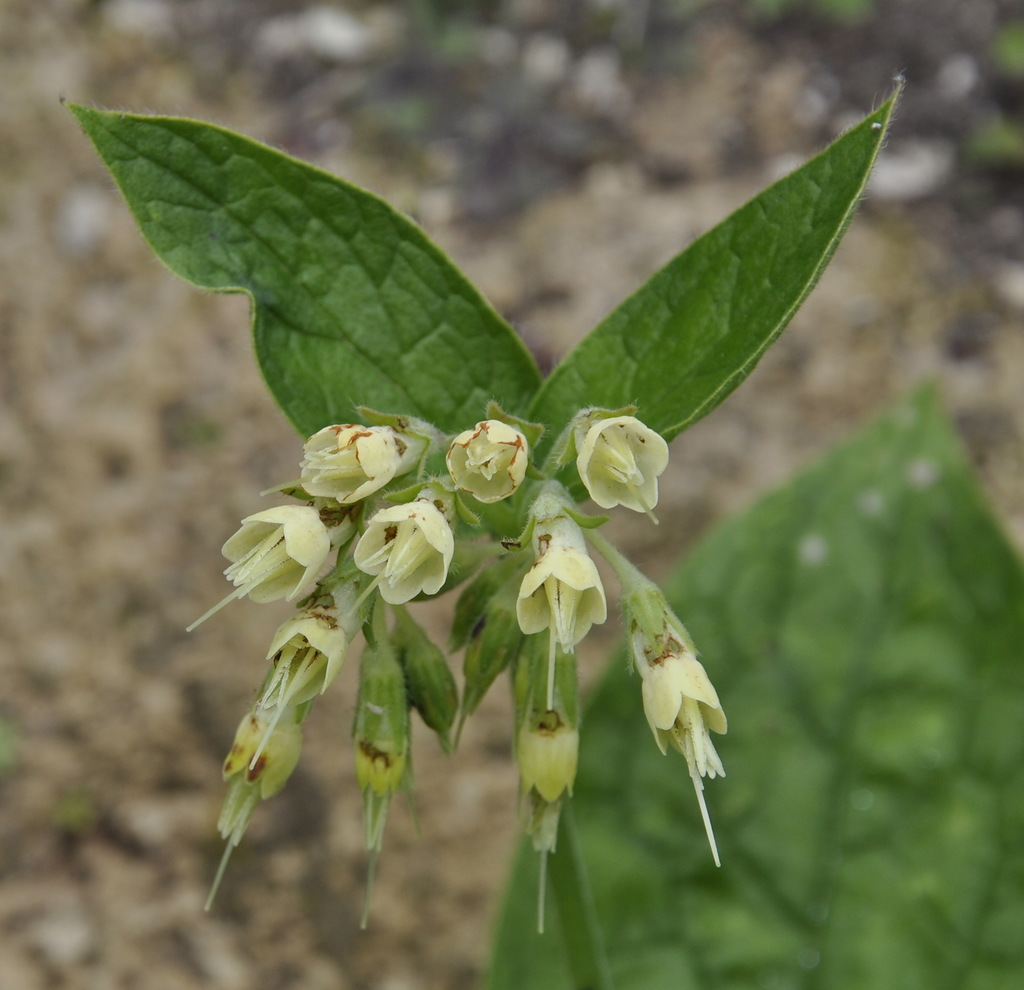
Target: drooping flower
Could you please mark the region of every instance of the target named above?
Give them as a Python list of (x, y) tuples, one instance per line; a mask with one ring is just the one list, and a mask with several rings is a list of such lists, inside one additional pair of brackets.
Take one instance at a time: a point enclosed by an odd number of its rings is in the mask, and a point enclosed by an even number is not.
[(547, 802), (556, 802), (565, 792), (571, 795), (578, 762), (579, 732), (564, 721), (557, 710), (550, 710), (525, 720), (518, 731), (516, 752), (523, 792), (533, 789)]
[(658, 503), (658, 479), (668, 464), (668, 445), (662, 437), (633, 416), (618, 416), (595, 420), (582, 436), (577, 438), (577, 467), (580, 477), (593, 500), (604, 509), (622, 505), (635, 511), (649, 513)]
[(224, 573), (237, 588), (236, 596), (248, 595), (255, 602), (267, 602), (283, 598), (291, 601), (311, 585), (326, 561), (331, 546), (329, 534), (316, 509), (308, 506), (280, 506), (258, 512), (243, 519), (241, 527), (223, 546), (222, 552), (231, 563)]
[(521, 431), (499, 420), (492, 419), (478, 423), (474, 429), (458, 434), (451, 443), (446, 459), (449, 470), (458, 488), (472, 495), (481, 502), (492, 503), (508, 497), (516, 491), (524, 479), (528, 462), (528, 447), (526, 438)]
[(218, 830), (226, 845), (206, 902), (206, 910), (210, 909), (234, 848), (238, 847), (259, 801), (273, 796), (282, 789), (297, 765), (302, 745), (301, 727), (295, 719), (295, 709), (288, 710), (290, 716), (272, 725), (255, 708), (243, 718), (237, 729), (231, 749), (223, 764), (222, 773), (228, 785), (218, 822)]
[(364, 426), (349, 424), (326, 427), (309, 438), (304, 445), (304, 455), (301, 465), (300, 485), (311, 495), (332, 498), (343, 504), (350, 504), (365, 498), (387, 485), (396, 475), (411, 469), (422, 451), (422, 444), (388, 426)]
[(261, 708), (290, 706), (300, 704), (324, 692), (340, 672), (347, 648), (354, 630), (347, 630), (337, 608), (317, 604), (303, 610), (285, 621), (276, 631), (267, 654), (267, 660), (273, 659), (274, 669), (260, 698)]
[(308, 506), (280, 506), (258, 512), (243, 519), (241, 527), (223, 546), (222, 553), (232, 564), (223, 572), (237, 588), (187, 627), (189, 632), (234, 599), (248, 595), (253, 601), (263, 603), (283, 598), (292, 600), (308, 589), (316, 579), (331, 549), (331, 537), (317, 510)]
[(517, 602), (517, 615), (522, 632), (529, 634), (550, 628), (554, 638), (564, 651), (572, 651), (593, 625), (602, 623), (608, 618), (605, 594), (597, 568), (587, 551), (582, 531), (577, 523), (567, 515), (536, 521), (533, 538), (537, 559), (522, 581)]
[(639, 628), (634, 628), (632, 639), (633, 660), (642, 678), (642, 694), (645, 713), (659, 748), (665, 754), (669, 743), (685, 758), (716, 865), (720, 865), (717, 847), (703, 795), (703, 777), (725, 776), (724, 768), (709, 732), (726, 733), (727, 720), (717, 694), (704, 668), (691, 649), (670, 623), (666, 623), (664, 634), (652, 640)]
[(454, 539), (446, 514), (431, 499), (419, 498), (412, 502), (382, 509), (371, 518), (353, 553), (354, 562), (364, 572), (378, 577), (381, 597), (390, 604), (403, 604), (421, 593), (435, 594), (444, 584), (454, 551)]
[(240, 722), (231, 748), (223, 764), (222, 771), (224, 779), (229, 781), (238, 774), (247, 785), (255, 785), (262, 800), (271, 797), (282, 789), (296, 767), (300, 755), (302, 739), (300, 726), (292, 720), (280, 720), (267, 739), (268, 721), (261, 713), (252, 710)]

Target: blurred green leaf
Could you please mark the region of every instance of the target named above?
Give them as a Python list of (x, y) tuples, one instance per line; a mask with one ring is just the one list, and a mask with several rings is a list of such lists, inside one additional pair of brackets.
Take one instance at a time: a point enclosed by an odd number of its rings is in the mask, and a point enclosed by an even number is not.
[(357, 405), (423, 417), (453, 433), (476, 421), (492, 398), (511, 411), (523, 412), (540, 383), (539, 371), (521, 341), (438, 247), (432, 244), (415, 224), (374, 195), (282, 153), (217, 126), (192, 120), (101, 111), (69, 106), (111, 172), (150, 246), (172, 271), (196, 285), (215, 290), (247, 292), (253, 303), (253, 332), (258, 361), (273, 396), (300, 433), (307, 436), (328, 424), (358, 421)]
[[(658, 754), (643, 717), (638, 684), (618, 658), (588, 709), (574, 801), (582, 846), (617, 990), (742, 990), (776, 988), (1007, 990), (1024, 985), (1024, 569), (990, 515), (930, 390), (907, 402), (799, 479), (705, 539), (672, 582), (669, 595), (695, 638), (730, 719), (730, 732), (716, 741), (729, 777), (708, 782), (707, 794), (724, 866), (713, 867), (683, 760)], [(557, 934), (534, 934), (535, 860), (525, 849), (519, 858), (497, 937), (488, 990), (562, 990), (573, 987)]]
[(992, 44), (992, 55), (995, 66), (1000, 73), (1012, 78), (1024, 78), (1024, 20), (1015, 20), (1001, 26), (995, 34)]
[(769, 345), (778, 337), (820, 276), (853, 215), (882, 142), (899, 93), (811, 161), (764, 191), (673, 259), (604, 320), (554, 369), (537, 394), (529, 415), (553, 428), (552, 440), (579, 408), (592, 406), (614, 409), (637, 403), (642, 420), (669, 439), (716, 407), (748, 375)]

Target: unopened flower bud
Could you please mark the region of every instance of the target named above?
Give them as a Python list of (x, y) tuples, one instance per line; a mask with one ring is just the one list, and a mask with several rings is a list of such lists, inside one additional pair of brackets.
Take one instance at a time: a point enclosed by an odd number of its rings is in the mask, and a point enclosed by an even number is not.
[(365, 426), (348, 424), (325, 427), (305, 442), (301, 470), (300, 485), (311, 495), (332, 498), (343, 504), (355, 503), (387, 485), (396, 475), (412, 469), (423, 450), (425, 442), (400, 434), (390, 426)]
[(518, 657), (524, 638), (515, 613), (515, 591), (500, 593), (479, 618), (477, 625), (471, 633), (465, 651), (463, 668), (464, 682), (461, 717), (463, 721), (474, 712), (496, 678)]
[(452, 442), (447, 455), (447, 465), (457, 487), (485, 503), (492, 503), (506, 498), (516, 491), (524, 479), (528, 462), (528, 449), (526, 437), (517, 429), (499, 420), (492, 419), (478, 423), (474, 429), (459, 434)]
[(360, 787), (365, 793), (368, 789), (379, 796), (391, 794), (399, 788), (405, 773), (409, 748), (409, 717), (405, 677), (401, 666), (389, 647), (366, 650), (360, 664), (360, 681), (354, 729), (356, 775)]
[(419, 497), (412, 502), (382, 509), (371, 518), (353, 553), (354, 562), (365, 573), (378, 576), (381, 597), (390, 604), (403, 604), (421, 593), (435, 594), (444, 584), (454, 551), (454, 538), (447, 518), (433, 501)]
[(591, 497), (601, 508), (611, 508), (618, 505), (649, 514), (658, 502), (658, 479), (668, 464), (668, 445), (664, 439), (633, 416), (617, 416), (595, 420), (577, 440), (577, 467), (579, 475)]
[(397, 611), (397, 623), (393, 636), (393, 644), (404, 671), (409, 702), (417, 709), (426, 725), (436, 733), (443, 749), (449, 753), (451, 749), (450, 733), (458, 708), (458, 689), (445, 655), (426, 635), (422, 628), (403, 608)]

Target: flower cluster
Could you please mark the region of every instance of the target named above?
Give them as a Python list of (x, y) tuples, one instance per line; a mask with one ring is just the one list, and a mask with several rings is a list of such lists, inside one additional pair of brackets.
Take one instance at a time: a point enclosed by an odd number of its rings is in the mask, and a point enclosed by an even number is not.
[[(725, 773), (709, 734), (727, 729), (721, 705), (686, 632), (659, 592), (597, 530), (606, 518), (583, 515), (571, 493), (581, 485), (600, 508), (623, 507), (652, 516), (669, 453), (665, 440), (627, 410), (584, 410), (576, 415), (539, 463), (530, 456), (542, 443), (544, 427), (508, 416), (492, 403), (487, 419), (453, 436), (412, 418), (365, 413), (370, 423), (326, 426), (305, 441), (298, 478), (277, 488), (293, 501), (248, 516), (222, 547), (233, 591), (189, 628), (236, 598), (295, 601), (298, 610), (279, 627), (270, 644), (263, 686), (240, 724), (222, 769), (228, 788), (218, 827), (227, 845), (214, 890), (258, 803), (282, 790), (299, 760), (304, 724), (317, 698), (336, 680), (352, 643), (364, 637), (353, 733), (355, 773), (364, 798), (364, 831), (372, 872), (392, 798), (398, 790), (412, 791), (410, 712), (414, 708), (447, 752), (457, 743), (462, 726), (500, 673), (510, 670), (516, 702), (515, 743), (528, 831), (544, 865), (555, 848), (560, 811), (573, 790), (580, 741), (576, 646), (608, 613), (606, 590), (588, 547), (605, 557), (622, 584), (621, 604), (648, 721), (663, 754), (671, 745), (686, 759), (716, 862), (718, 857), (703, 796), (703, 778)], [(452, 648), (464, 650), (464, 689), (460, 699), (447, 657), (429, 638), (407, 605), (463, 584), (452, 623)]]

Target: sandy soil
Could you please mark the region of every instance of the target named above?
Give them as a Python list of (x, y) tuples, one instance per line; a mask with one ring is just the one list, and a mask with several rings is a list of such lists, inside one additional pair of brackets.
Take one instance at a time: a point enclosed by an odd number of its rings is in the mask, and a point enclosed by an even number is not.
[[(987, 57), (1009, 3), (884, 2), (866, 23), (843, 27), (800, 12), (783, 21), (754, 22), (743, 3), (695, 3), (689, 16), (646, 26), (626, 17), (610, 37), (539, 2), (509, 4), (506, 20), (484, 32), (410, 29), (399, 5), (350, 4), (365, 46), (353, 53), (341, 28), (308, 30), (289, 3), (180, 3), (158, 0), (8, 0), (0, 12), (0, 495), (0, 622), (0, 987), (35, 988), (472, 988), (483, 966), (499, 889), (518, 830), (505, 691), (495, 689), (449, 761), (424, 731), (417, 740), (419, 836), (404, 806), (391, 816), (369, 932), (357, 930), (366, 862), (349, 745), (353, 664), (314, 714), (301, 767), (283, 796), (261, 807), (210, 915), (201, 908), (220, 849), (214, 826), (222, 792), (218, 764), (261, 673), (266, 640), (286, 611), (240, 603), (188, 636), (183, 627), (224, 593), (219, 547), (268, 486), (293, 475), (299, 445), (264, 391), (250, 354), (245, 300), (199, 294), (155, 263), (60, 98), (209, 118), (290, 149), (375, 189), (418, 217), (550, 363), (661, 262), (885, 95), (893, 70), (907, 69), (911, 87), (871, 195), (825, 278), (792, 327), (734, 398), (676, 442), (658, 539), (645, 524), (619, 525), (619, 534), (657, 575), (713, 522), (754, 500), (920, 381), (936, 377), (996, 509), (1019, 546), (1024, 546), (1023, 213), (1019, 164), (980, 170), (963, 152), (971, 133), (993, 113), (1024, 114), (1021, 83), (996, 74)], [(959, 18), (960, 31), (922, 31), (921, 8)], [(611, 624), (585, 651), (592, 673), (616, 635)], [(425, 617), (440, 632), (444, 612)]]

